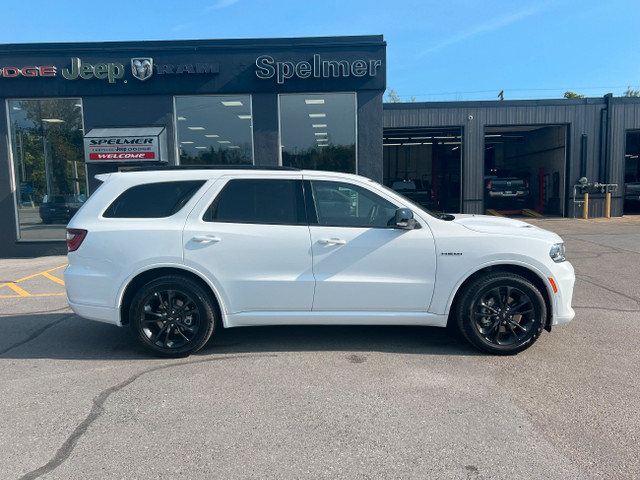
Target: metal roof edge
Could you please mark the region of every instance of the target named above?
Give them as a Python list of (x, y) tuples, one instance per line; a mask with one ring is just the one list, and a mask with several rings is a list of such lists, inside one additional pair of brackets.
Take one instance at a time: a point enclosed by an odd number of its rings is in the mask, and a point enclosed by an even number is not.
[(158, 171), (183, 171), (206, 170), (237, 170), (260, 171), (302, 171), (296, 167), (274, 166), (246, 165), (235, 165), (229, 164), (227, 165), (160, 165), (138, 166), (121, 171), (125, 172)]
[(200, 50), (217, 49), (233, 49), (290, 47), (311, 46), (387, 46), (382, 34), (378, 35), (364, 35), (324, 37), (299, 37), (232, 39), (203, 39), (181, 40), (149, 40), (102, 42), (73, 42), (0, 44), (0, 53), (7, 54), (14, 54), (39, 52), (44, 53), (58, 51), (122, 51), (148, 49), (179, 50), (190, 49)]
[[(602, 97), (594, 98), (568, 99), (561, 98), (557, 99), (510, 100), (506, 100), (502, 101), (498, 100), (467, 101), (433, 102), (413, 102), (391, 103), (383, 103), (384, 110), (401, 110), (427, 108), (487, 108), (533, 106), (562, 106), (600, 104), (604, 104), (606, 100)], [(613, 97), (614, 101), (626, 97)], [(640, 98), (636, 101), (640, 104)]]

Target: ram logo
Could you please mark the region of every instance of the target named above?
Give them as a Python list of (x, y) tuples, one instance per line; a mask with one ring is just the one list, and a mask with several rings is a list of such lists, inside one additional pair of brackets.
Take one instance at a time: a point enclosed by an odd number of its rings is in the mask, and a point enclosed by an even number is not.
[(142, 81), (149, 79), (153, 74), (153, 58), (132, 58), (131, 63), (132, 73), (134, 77)]

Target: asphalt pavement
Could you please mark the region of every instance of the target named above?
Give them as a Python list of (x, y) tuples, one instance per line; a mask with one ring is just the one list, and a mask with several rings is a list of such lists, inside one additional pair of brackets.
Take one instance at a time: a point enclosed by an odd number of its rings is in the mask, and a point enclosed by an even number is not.
[(66, 256), (0, 260), (0, 396), (3, 417), (0, 423), (1, 478), (86, 479), (187, 479), (416, 478), (493, 479), (640, 478), (640, 355), (637, 343), (640, 336), (640, 216), (606, 220), (536, 219), (530, 222), (561, 234), (578, 277), (573, 302), (577, 317), (570, 324), (553, 328), (530, 349), (514, 357), (494, 357), (479, 353), (446, 329), (411, 327), (256, 327), (219, 331), (202, 351), (184, 360), (152, 359), (139, 348), (128, 330), (75, 317), (65, 302), (63, 279)]

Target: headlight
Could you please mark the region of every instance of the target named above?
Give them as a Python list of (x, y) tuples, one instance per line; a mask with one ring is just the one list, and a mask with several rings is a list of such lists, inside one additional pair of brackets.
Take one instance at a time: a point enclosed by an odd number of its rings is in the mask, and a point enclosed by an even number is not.
[(565, 247), (564, 243), (558, 243), (553, 245), (549, 253), (550, 257), (554, 262), (558, 263), (562, 262), (566, 260), (565, 255)]

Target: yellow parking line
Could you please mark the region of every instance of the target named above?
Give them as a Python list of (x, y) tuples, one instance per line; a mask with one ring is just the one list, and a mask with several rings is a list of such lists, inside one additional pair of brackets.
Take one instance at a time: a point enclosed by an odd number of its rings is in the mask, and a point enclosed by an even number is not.
[(65, 281), (50, 274), (50, 272), (66, 267), (68, 265), (66, 264), (33, 274), (12, 282), (0, 284), (0, 288), (4, 287), (8, 287), (14, 291), (18, 295), (6, 295), (0, 296), (0, 298), (16, 298), (50, 296), (56, 296), (65, 295), (65, 293), (41, 294), (31, 294), (16, 284), (39, 276), (42, 276), (63, 286)]
[(544, 216), (537, 212), (531, 209), (523, 209), (522, 212), (523, 215), (538, 218), (544, 218)]
[(69, 265), (67, 264), (63, 264), (63, 265), (56, 267), (53, 268), (46, 271), (47, 272), (49, 272), (60, 269), (61, 268), (67, 267)]
[(64, 293), (53, 293), (51, 294), (29, 294), (25, 296), (26, 295), (8, 295), (0, 296), (0, 299), (7, 298), (18, 298), (33, 297), (37, 297), (58, 296), (63, 296), (66, 294)]
[(500, 217), (504, 217), (505, 216), (501, 214), (497, 211), (493, 209), (487, 209), (486, 212), (487, 214)]
[(42, 277), (43, 276), (59, 284), (63, 285), (65, 284), (64, 281), (52, 275), (46, 271), (42, 273)]
[(10, 283), (5, 285), (15, 291), (18, 295), (22, 297), (31, 296), (29, 293), (17, 285), (13, 283)]
[[(15, 284), (41, 275), (47, 276), (48, 279), (50, 276), (44, 274), (50, 274), (48, 273), (68, 266), (65, 264), (60, 266), (49, 269), (42, 272), (39, 272), (12, 282), (8, 282), (3, 284), (0, 284), (0, 288), (6, 286), (10, 286)], [(56, 278), (55, 281), (60, 282), (63, 284), (62, 280)]]

